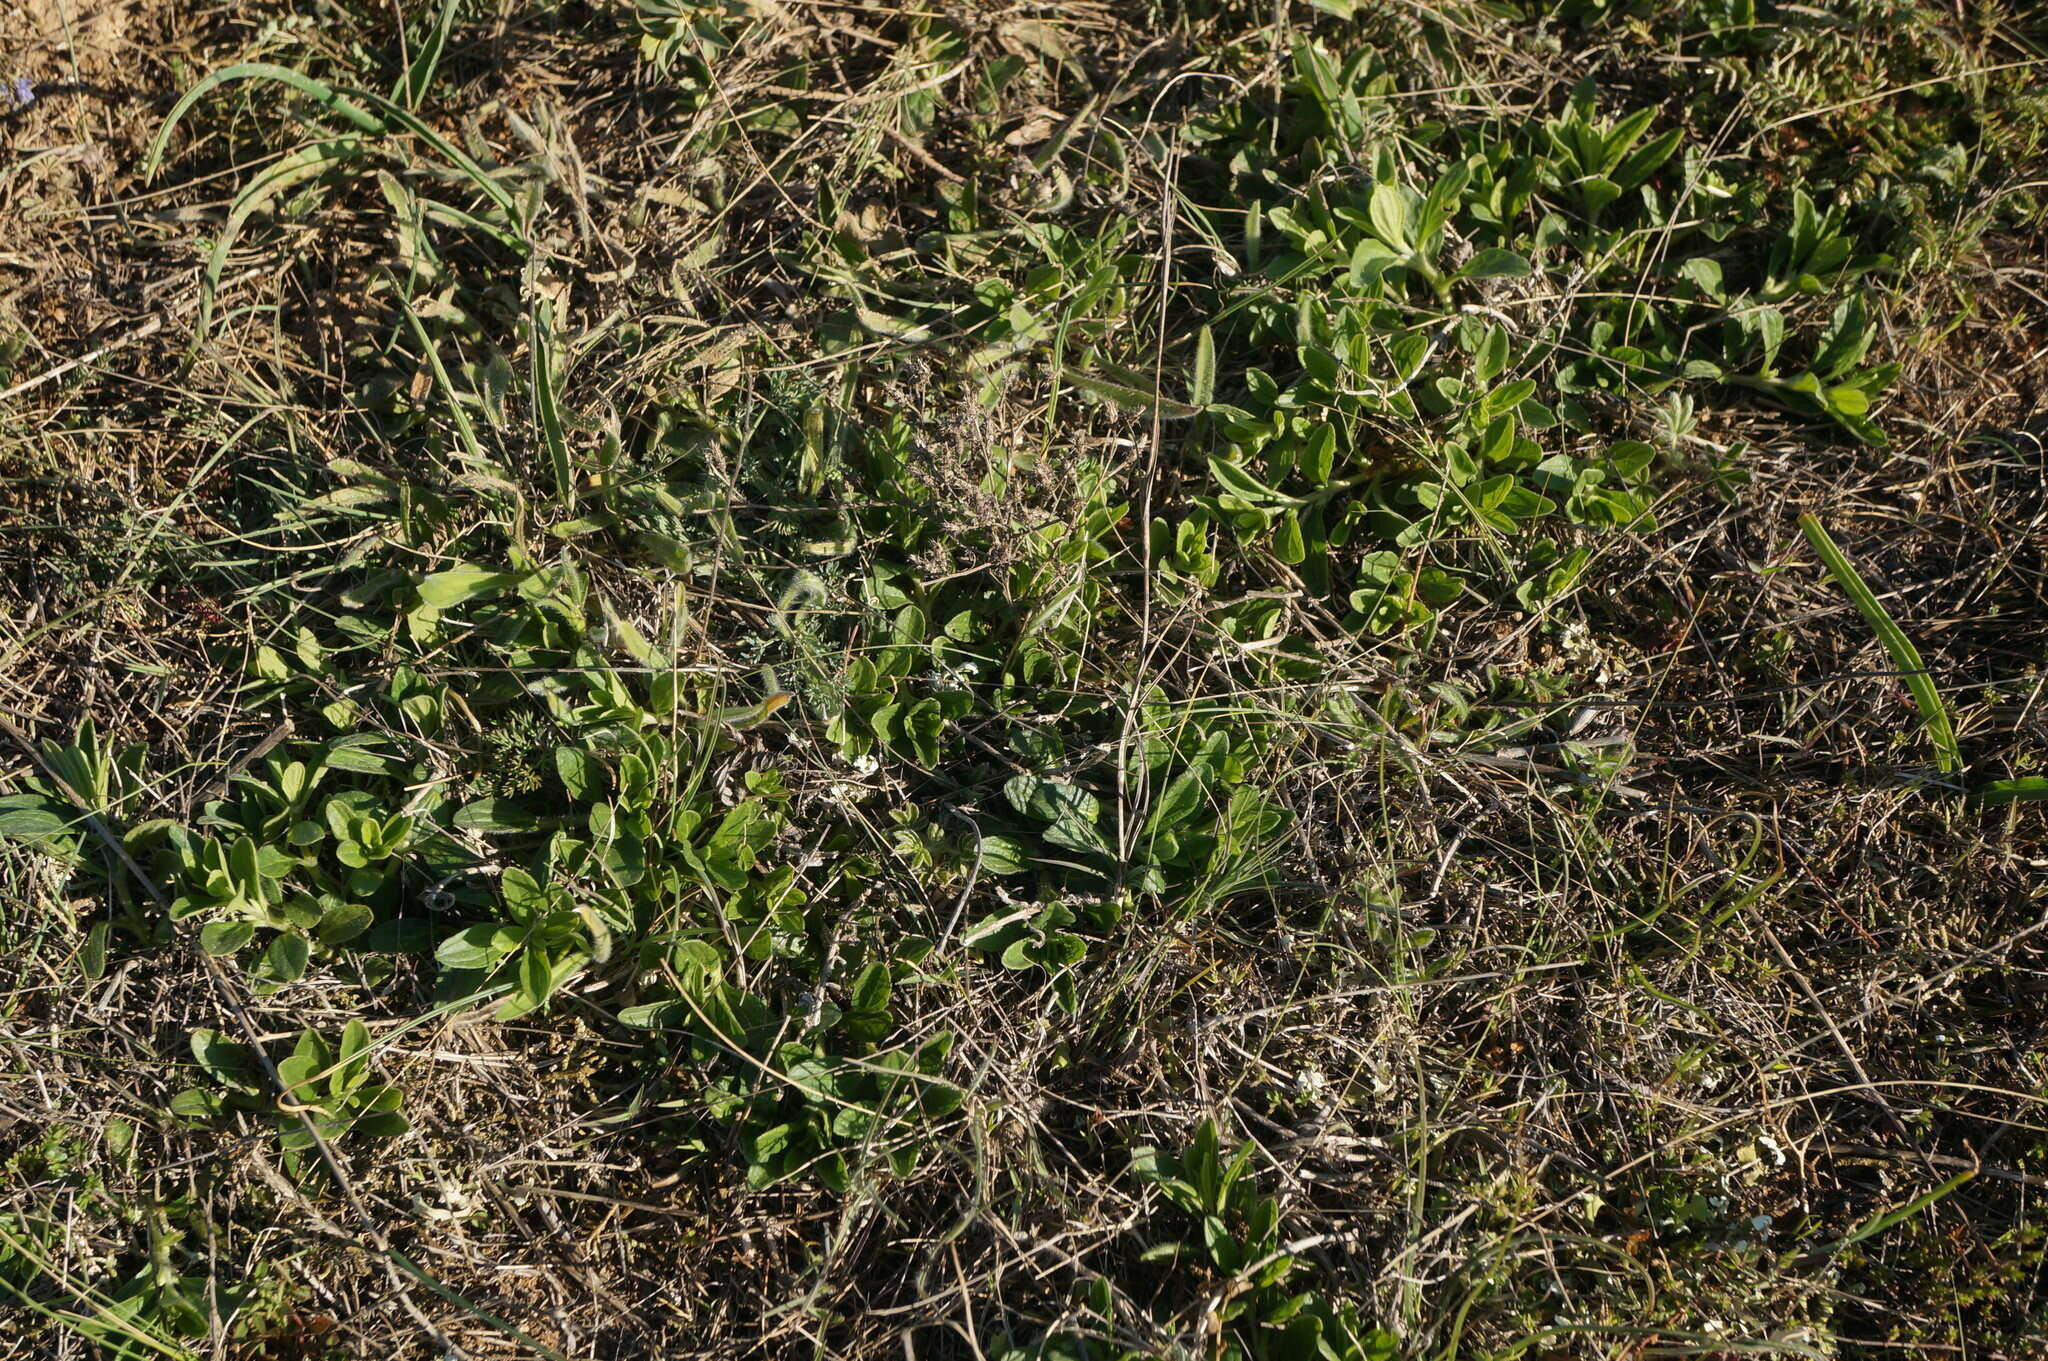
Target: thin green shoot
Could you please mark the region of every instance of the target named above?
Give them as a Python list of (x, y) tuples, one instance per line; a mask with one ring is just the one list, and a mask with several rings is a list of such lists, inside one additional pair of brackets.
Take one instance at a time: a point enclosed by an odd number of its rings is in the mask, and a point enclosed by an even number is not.
[(1883, 642), (1924, 719), (1940, 771), (1946, 775), (1959, 771), (1962, 765), (1953, 726), (1947, 709), (1916, 648), (1815, 517), (1804, 513), (1799, 520), (1800, 528), (1830, 574)]

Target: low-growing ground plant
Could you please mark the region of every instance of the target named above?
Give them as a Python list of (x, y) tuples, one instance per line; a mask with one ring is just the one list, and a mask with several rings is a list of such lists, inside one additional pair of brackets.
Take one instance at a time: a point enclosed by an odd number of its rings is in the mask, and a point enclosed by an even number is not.
[(2037, 1355), (2048, 1340), (2043, 1271), (2040, 655), (2043, 27), (2023, 6), (1745, 0), (986, 6), (651, 0), (605, 6), (265, 4), (241, 14), (138, 3), (91, 16), (6, 18), (0, 136), (20, 152), (0, 200), (0, 858), (6, 1064), (0, 1111), (0, 1340), (21, 1356), (846, 1356), (1369, 1361), (1398, 1357)]

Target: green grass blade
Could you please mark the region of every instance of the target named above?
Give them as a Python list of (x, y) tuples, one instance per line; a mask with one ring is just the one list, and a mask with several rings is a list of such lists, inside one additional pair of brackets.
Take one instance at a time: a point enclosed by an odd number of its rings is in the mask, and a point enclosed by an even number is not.
[(1837, 1252), (1880, 1233), (1913, 1216), (1944, 1198), (1974, 1178), (1977, 1174), (1974, 1168), (1960, 1173), (1896, 1209), (1877, 1216), (1853, 1230), (1832, 1245), (1831, 1251)]
[(472, 472), (481, 472), (502, 479), (502, 472), (485, 453), (438, 351), (415, 310), (401, 297), (400, 305), (409, 327), (448, 406), (460, 447), (460, 456)]
[(1217, 353), (1212, 327), (1205, 325), (1199, 329), (1195, 364), (1191, 381), (1189, 403), (1198, 408), (1204, 408), (1214, 403), (1217, 369)]
[(574, 510), (576, 495), (565, 436), (556, 399), (553, 353), (554, 344), (548, 304), (537, 299), (531, 309), (531, 377), (534, 409), (553, 472), (556, 490), (567, 510)]
[(388, 123), (411, 133), (425, 143), (450, 164), (454, 166), (505, 213), (509, 223), (516, 227), (521, 221), (518, 201), (509, 189), (466, 153), (442, 136), (412, 112), (374, 93), (352, 90), (345, 92), (369, 103), (387, 119)]
[(198, 100), (222, 85), (243, 79), (265, 79), (277, 81), (308, 95), (324, 107), (341, 116), (365, 133), (376, 134), (389, 131), (383, 120), (346, 98), (342, 92), (324, 82), (288, 68), (269, 63), (254, 62), (235, 65), (210, 74), (198, 82), (178, 100), (151, 142), (143, 164), (143, 179), (152, 178), (161, 164), (163, 153), (171, 133)]
[(1828, 571), (1883, 642), (1922, 715), (1935, 750), (1938, 768), (1944, 773), (1953, 773), (1961, 769), (1959, 750), (1948, 711), (1917, 650), (1814, 516), (1806, 513), (1799, 518), (1800, 528)]
[(425, 95), (444, 52), (456, 9), (457, 0), (445, 0), (427, 39), (408, 67), (395, 94), (409, 108), (416, 109)]
[(1156, 413), (1165, 419), (1188, 419), (1200, 413), (1200, 407), (1176, 401), (1163, 395), (1129, 383), (1088, 373), (1069, 370), (1064, 376), (1066, 380), (1090, 395), (1115, 407), (1149, 414)]
[(361, 156), (365, 143), (353, 136), (302, 145), (255, 176), (237, 195), (210, 252), (202, 281), (200, 305), (194, 329), (194, 345), (206, 335), (216, 303), (218, 286), (234, 244), (248, 218), (289, 189), (318, 176), (335, 165)]
[(265, 63), (245, 63), (208, 75), (181, 97), (157, 133), (144, 160), (144, 178), (154, 175), (171, 132), (200, 98), (227, 82), (244, 79), (274, 80), (310, 96), (323, 107), (343, 117), (365, 134), (386, 134), (397, 128), (412, 133), (458, 170), (499, 207), (515, 227), (521, 220), (517, 198), (481, 165), (405, 107), (372, 92), (336, 87), (286, 67)]
[(420, 213), (424, 219), (488, 236), (511, 250), (523, 254), (527, 248), (526, 242), (513, 230), (478, 217), (463, 210), (432, 199), (419, 198)]
[(2017, 802), (2048, 801), (2048, 777), (2027, 776), (2018, 778), (1989, 781), (1973, 790), (1972, 797), (1986, 806), (1995, 806)]
[(0, 1283), (26, 1307), (72, 1333), (104, 1347), (119, 1346), (118, 1356), (131, 1357), (141, 1354), (131, 1349), (136, 1344), (149, 1352), (178, 1361), (195, 1361), (196, 1353), (164, 1338), (120, 1312), (119, 1302), (85, 1282), (75, 1280), (34, 1246), (33, 1240), (16, 1239), (9, 1231), (7, 1219), (0, 1217), (0, 1262), (11, 1253), (93, 1312), (89, 1314), (53, 1307), (2, 1274)]

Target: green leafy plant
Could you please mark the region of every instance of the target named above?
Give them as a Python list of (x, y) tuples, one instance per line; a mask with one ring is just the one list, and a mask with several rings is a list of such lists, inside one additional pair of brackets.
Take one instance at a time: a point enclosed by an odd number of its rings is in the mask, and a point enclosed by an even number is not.
[(1876, 252), (1858, 254), (1856, 239), (1844, 231), (1846, 209), (1839, 201), (1821, 215), (1805, 191), (1795, 188), (1792, 194), (1792, 218), (1789, 228), (1779, 234), (1771, 247), (1764, 281), (1757, 295), (1762, 302), (1775, 304), (1796, 295), (1820, 293), (1824, 287), (1891, 264), (1890, 256)]
[(510, 921), (470, 926), (440, 942), (435, 956), (444, 971), (441, 992), (450, 997), (480, 995), (504, 988), (510, 991), (494, 1012), (498, 1020), (508, 1020), (543, 1007), (558, 990), (592, 964), (609, 958), (611, 936), (603, 919), (594, 909), (578, 906), (567, 888), (545, 885), (527, 870), (513, 865), (502, 874), (499, 900)]
[(1642, 184), (1670, 159), (1682, 139), (1682, 130), (1672, 127), (1646, 141), (1642, 140), (1656, 114), (1654, 109), (1640, 109), (1618, 120), (1608, 120), (1597, 113), (1596, 86), (1590, 77), (1576, 85), (1563, 115), (1545, 121), (1543, 130), (1553, 156), (1547, 175), (1550, 188), (1573, 199), (1585, 221), (1597, 222), (1610, 205)]
[(778, 1028), (763, 998), (733, 983), (723, 951), (706, 939), (677, 940), (660, 954), (666, 997), (622, 1010), (622, 1023), (679, 1035), (689, 1059), (689, 1095), (663, 1104), (696, 1112), (731, 1131), (747, 1164), (749, 1184), (759, 1188), (792, 1176), (811, 1176), (841, 1191), (868, 1158), (904, 1176), (923, 1158), (931, 1126), (955, 1114), (965, 1094), (942, 1076), (954, 1038), (942, 1031), (908, 1047), (887, 1045), (895, 1029), (892, 1004), (894, 970), (886, 960), (871, 960), (855, 974), (841, 1006), (814, 995), (803, 1039), (778, 1040)]
[(1729, 375), (1726, 381), (1750, 388), (1801, 414), (1831, 419), (1864, 443), (1882, 447), (1889, 441), (1869, 415), (1878, 396), (1890, 386), (1900, 370), (1896, 361), (1867, 367), (1862, 364), (1876, 338), (1861, 298), (1851, 296), (1838, 305), (1827, 328), (1816, 338), (1814, 356), (1805, 370), (1783, 377), (1775, 371), (1785, 323), (1774, 308), (1745, 313), (1737, 322), (1745, 333), (1753, 334), (1762, 346), (1763, 364), (1757, 375)]
[(1282, 1241), (1279, 1200), (1260, 1191), (1252, 1171), (1254, 1146), (1248, 1142), (1226, 1153), (1214, 1120), (1203, 1120), (1186, 1150), (1176, 1155), (1147, 1145), (1132, 1153), (1131, 1171), (1173, 1205), (1193, 1231), (1186, 1237), (1156, 1242), (1146, 1250), (1148, 1259), (1200, 1263), (1217, 1285), (1208, 1292), (1199, 1322), (1203, 1330), (1221, 1340), (1218, 1356), (1243, 1361), (1383, 1361), (1396, 1355), (1397, 1339), (1386, 1331), (1363, 1324), (1355, 1307), (1316, 1289), (1296, 1290), (1294, 1279), (1309, 1266), (1298, 1254), (1310, 1245)]
[(384, 1140), (404, 1135), (411, 1126), (401, 1111), (404, 1096), (398, 1088), (377, 1079), (371, 1067), (372, 1042), (366, 1025), (352, 1018), (335, 1042), (308, 1028), (300, 1033), (290, 1053), (275, 1065), (281, 1090), (272, 1088), (253, 1049), (207, 1028), (193, 1032), (190, 1046), (195, 1061), (215, 1086), (182, 1090), (170, 1102), (171, 1113), (187, 1120), (206, 1122), (232, 1109), (271, 1113), (288, 1166), (299, 1169), (318, 1138), (339, 1146), (351, 1140)]

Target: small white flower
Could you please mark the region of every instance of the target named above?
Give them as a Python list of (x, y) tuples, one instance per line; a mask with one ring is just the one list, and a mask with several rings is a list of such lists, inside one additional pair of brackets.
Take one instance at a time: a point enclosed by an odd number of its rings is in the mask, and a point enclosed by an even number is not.
[(870, 753), (855, 758), (851, 763), (852, 767), (856, 773), (864, 777), (877, 773), (880, 768), (880, 760)]
[(1311, 1067), (1302, 1070), (1295, 1076), (1294, 1089), (1296, 1097), (1303, 1100), (1315, 1100), (1321, 1097), (1326, 1087), (1326, 1078), (1319, 1069)]

